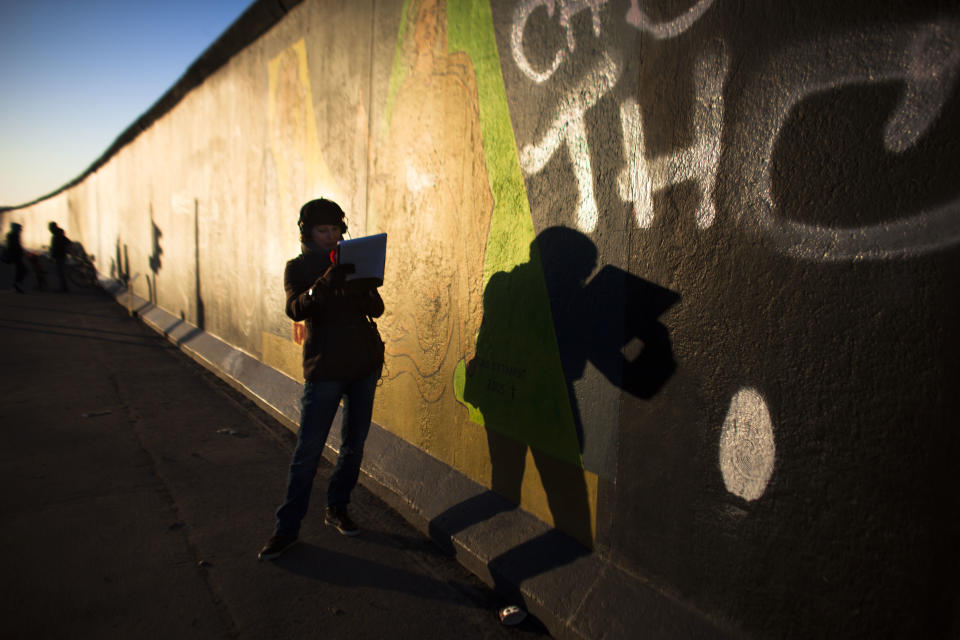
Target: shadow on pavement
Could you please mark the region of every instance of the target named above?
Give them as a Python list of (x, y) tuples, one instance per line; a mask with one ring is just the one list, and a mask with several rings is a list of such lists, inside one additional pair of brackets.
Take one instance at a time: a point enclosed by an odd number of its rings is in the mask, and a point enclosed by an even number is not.
[(442, 600), (477, 609), (479, 604), (466, 597), (457, 597), (457, 591), (473, 591), (471, 586), (454, 582), (437, 580), (402, 569), (371, 561), (365, 558), (303, 542), (299, 542), (274, 563), (280, 568), (293, 574), (346, 588), (372, 588), (392, 590), (423, 598)]
[[(23, 323), (12, 322), (4, 319), (0, 319), (0, 326), (7, 330), (48, 335), (54, 335), (100, 341), (133, 346), (139, 346), (151, 348), (159, 348), (163, 347), (162, 343), (158, 343), (154, 341), (146, 342), (142, 339), (136, 339), (133, 335), (131, 340), (122, 340), (108, 337), (79, 333), (68, 331), (59, 331), (47, 329), (37, 329)], [(93, 330), (86, 330), (95, 333), (100, 333), (99, 331)]]

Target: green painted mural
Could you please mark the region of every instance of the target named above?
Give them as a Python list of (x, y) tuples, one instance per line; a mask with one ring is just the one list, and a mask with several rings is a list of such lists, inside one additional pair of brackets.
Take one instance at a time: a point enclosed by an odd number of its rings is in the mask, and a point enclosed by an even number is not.
[[(408, 288), (388, 302), (389, 318), (383, 323), (388, 344), (390, 380), (413, 377), (425, 411), (429, 405), (447, 405), (447, 413), (458, 410), (448, 402), (455, 396), (472, 421), (579, 467), (581, 463), (543, 277), (536, 254), (529, 253), (534, 231), (507, 103), (489, 4), (485, 2), (413, 2), (405, 4), (390, 81), (387, 148), (380, 171), (391, 180), (375, 202), (384, 206), (392, 195), (406, 190), (414, 196), (403, 208), (430, 213), (428, 222), (380, 218), (393, 241), (418, 249), (394, 258), (391, 268), (416, 282), (431, 282), (425, 292), (417, 285), (418, 297)], [(475, 177), (455, 198), (446, 188), (451, 167), (468, 167)], [(495, 317), (511, 306), (511, 296), (521, 296), (527, 313), (522, 322), (511, 323)], [(444, 128), (435, 125), (458, 113), (465, 115), (460, 128), (443, 138)], [(472, 158), (457, 157), (464, 136), (476, 138)], [(509, 272), (518, 286), (507, 292), (490, 283), (501, 282)], [(487, 355), (474, 358), (474, 340), (480, 335)], [(432, 336), (427, 349), (417, 346), (412, 336)], [(456, 237), (461, 250), (442, 251)], [(444, 256), (457, 256), (455, 263), (444, 263)], [(502, 361), (511, 351), (513, 364)], [(450, 347), (437, 352), (436, 344)]]

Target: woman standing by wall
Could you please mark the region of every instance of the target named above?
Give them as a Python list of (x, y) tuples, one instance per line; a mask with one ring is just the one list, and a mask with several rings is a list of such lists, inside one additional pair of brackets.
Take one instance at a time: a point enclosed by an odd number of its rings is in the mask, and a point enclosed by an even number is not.
[(342, 398), (343, 402), (343, 440), (338, 459), (327, 489), (325, 521), (344, 535), (354, 536), (360, 531), (347, 512), (350, 495), (358, 480), (364, 445), (371, 421), (374, 396), (383, 365), (383, 344), (372, 319), (383, 314), (383, 302), (374, 285), (347, 281), (353, 265), (334, 264), (331, 256), (346, 229), (344, 211), (335, 203), (324, 198), (307, 202), (301, 209), (299, 223), (302, 246), (302, 254), (287, 263), (284, 276), (287, 316), (296, 321), (306, 321), (306, 338), (303, 348), (303, 371), (305, 380), (297, 444), (290, 467), (285, 500), (278, 510), (274, 534), (259, 553), (260, 560), (270, 560), (279, 556), (297, 540), (301, 522), (306, 513), (313, 482), (332, 422)]

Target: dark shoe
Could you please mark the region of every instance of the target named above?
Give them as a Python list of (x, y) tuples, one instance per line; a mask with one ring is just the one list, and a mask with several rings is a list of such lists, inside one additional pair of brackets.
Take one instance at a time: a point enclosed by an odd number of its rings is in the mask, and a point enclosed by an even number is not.
[(273, 536), (268, 541), (266, 545), (262, 548), (258, 554), (258, 559), (262, 561), (265, 560), (273, 560), (281, 555), (291, 546), (296, 542), (297, 538), (284, 536)]
[(18, 283), (14, 283), (13, 287), (16, 292), (19, 293), (23, 294), (24, 292), (22, 288), (20, 287)]
[(336, 528), (342, 535), (349, 536), (355, 536), (359, 534), (359, 529), (349, 516), (346, 507), (327, 507), (325, 511), (325, 523)]

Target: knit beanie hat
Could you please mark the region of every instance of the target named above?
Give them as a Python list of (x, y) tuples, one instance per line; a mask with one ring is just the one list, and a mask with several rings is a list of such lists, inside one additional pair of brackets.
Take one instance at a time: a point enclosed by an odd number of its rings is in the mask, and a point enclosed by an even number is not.
[(322, 198), (311, 200), (302, 206), (298, 223), (302, 237), (306, 238), (312, 228), (317, 225), (339, 225), (343, 234), (346, 230), (345, 215), (341, 207), (331, 200)]

